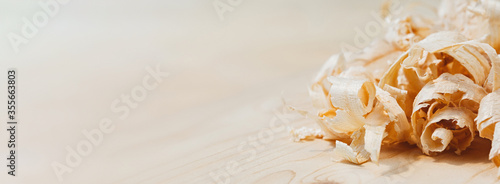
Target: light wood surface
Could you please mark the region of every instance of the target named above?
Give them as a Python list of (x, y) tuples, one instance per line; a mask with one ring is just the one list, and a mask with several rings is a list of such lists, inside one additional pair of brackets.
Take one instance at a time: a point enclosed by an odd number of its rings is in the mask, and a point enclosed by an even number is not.
[[(291, 141), (287, 131), (280, 123), (287, 122), (287, 126), (298, 127), (311, 124), (294, 115), (283, 111), (281, 100), (305, 99), (306, 86), (324, 61), (332, 54), (339, 51), (341, 42), (352, 43), (356, 27), (362, 27), (372, 19), (370, 12), (379, 10), (380, 1), (302, 0), (244, 1), (225, 14), (223, 21), (219, 19), (211, 1), (83, 1), (73, 0), (61, 6), (57, 14), (26, 44), (21, 45), (19, 53), (15, 53), (6, 35), (21, 32), (24, 17), (30, 18), (41, 10), (37, 1), (22, 2), (2, 0), (0, 4), (1, 36), (0, 76), (6, 76), (5, 68), (14, 67), (19, 71), (19, 133), (18, 176), (12, 177), (1, 169), (0, 183), (60, 183), (51, 165), (56, 162), (64, 163), (68, 153), (66, 147), (74, 148), (86, 137), (80, 132), (97, 128), (102, 118), (112, 119), (115, 128), (110, 134), (104, 134), (103, 142), (93, 148), (71, 172), (63, 175), (61, 183), (81, 184), (96, 183), (303, 183), (495, 183), (495, 166), (487, 160), (490, 142), (479, 140), (460, 157), (448, 152), (434, 157), (423, 156), (418, 149), (404, 144), (383, 148), (379, 165), (369, 163), (359, 166), (331, 160), (333, 143), (319, 140), (296, 143)], [(149, 75), (145, 68), (158, 66), (169, 75), (154, 89), (147, 92), (147, 97), (122, 120), (111, 108), (113, 102), (142, 84), (144, 77)], [(7, 155), (6, 131), (1, 131), (0, 155)], [(0, 97), (5, 100), (5, 85), (0, 85)], [(0, 105), (2, 112), (6, 112), (6, 105)], [(6, 119), (6, 113), (1, 113), (1, 119)], [(5, 159), (0, 159), (1, 164), (6, 165)]]

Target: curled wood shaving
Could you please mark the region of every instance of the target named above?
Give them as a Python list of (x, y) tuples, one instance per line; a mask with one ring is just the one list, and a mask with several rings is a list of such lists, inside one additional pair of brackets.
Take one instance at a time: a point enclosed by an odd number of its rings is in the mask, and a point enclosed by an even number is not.
[(424, 153), (429, 154), (429, 152), (441, 152), (450, 147), (456, 148), (456, 153), (459, 154), (470, 145), (475, 135), (473, 118), (476, 116), (469, 109), (461, 107), (450, 107), (437, 110), (430, 118), (424, 128), (420, 139)]
[[(444, 148), (440, 150), (431, 150), (432, 138), (433, 133), (428, 131), (434, 130), (436, 126), (429, 127), (429, 123), (438, 125), (442, 128), (450, 129), (470, 129), (471, 133), (464, 137), (454, 136), (455, 141), (460, 142), (461, 146), (455, 146), (457, 154), (470, 145), (474, 136), (475, 127), (473, 121), (478, 110), (480, 101), (486, 94), (485, 90), (468, 78), (461, 74), (452, 75), (447, 72), (435, 80), (427, 84), (419, 93), (415, 98), (413, 112), (411, 118), (411, 122), (413, 129), (413, 134), (416, 139), (417, 145), (422, 148), (424, 153), (429, 154), (429, 151), (440, 152), (447, 148), (449, 143), (443, 144)], [(459, 107), (463, 110), (447, 110), (439, 111), (442, 109), (449, 109), (455, 107)], [(426, 130), (428, 134), (423, 134)], [(451, 114), (452, 113), (457, 113), (457, 115)], [(462, 109), (467, 109), (467, 111)]]
[(481, 137), (486, 138), (492, 140), (492, 147), (489, 155), (489, 159), (493, 161), (497, 167), (500, 166), (500, 122), (500, 106), (500, 89), (499, 89), (489, 94), (482, 99), (477, 118), (475, 120), (477, 123), (477, 129)]
[(370, 157), (369, 156), (370, 154), (364, 149), (365, 141), (364, 136), (365, 132), (364, 128), (362, 128), (355, 132), (351, 135), (352, 141), (350, 145), (348, 145), (345, 143), (337, 140), (336, 142), (336, 146), (334, 150), (334, 154), (344, 159), (356, 164), (360, 164), (364, 163), (368, 161)]
[(496, 91), (491, 93), (487, 95), (482, 99), (479, 110), (478, 115), (475, 121), (477, 122), (477, 127), (480, 136), (488, 139), (493, 140), (493, 136), (495, 128), (495, 124), (500, 121), (500, 91), (498, 90)]

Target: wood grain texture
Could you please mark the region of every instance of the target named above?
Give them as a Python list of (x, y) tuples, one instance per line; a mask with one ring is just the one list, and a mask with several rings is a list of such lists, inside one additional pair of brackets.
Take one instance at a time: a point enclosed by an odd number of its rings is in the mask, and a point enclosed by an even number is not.
[[(423, 182), (432, 183), (452, 182), (457, 183), (497, 183), (495, 176), (497, 169), (487, 158), (491, 142), (483, 139), (477, 138), (471, 147), (461, 155), (456, 155), (450, 151), (430, 157), (425, 155), (416, 147), (404, 144), (384, 146), (381, 153), (379, 165), (368, 163), (361, 165), (355, 165), (345, 162), (336, 162), (332, 160), (332, 143), (327, 141), (319, 140), (296, 143), (290, 141), (286, 132), (275, 133), (275, 139), (268, 143), (262, 144), (262, 149), (256, 149), (255, 158), (247, 157), (235, 148), (230, 148), (209, 156), (201, 158), (194, 163), (179, 168), (187, 171), (184, 175), (177, 175), (161, 181), (165, 181), (205, 183), (207, 182), (218, 183), (228, 182), (233, 183), (419, 183)], [(245, 140), (245, 137), (252, 137), (252, 134), (242, 136), (236, 139)], [(233, 162), (237, 163), (236, 169), (230, 170)], [(255, 131), (253, 135), (259, 135)], [(300, 126), (300, 123), (293, 126)], [(159, 178), (164, 176), (155, 176)]]
[[(178, 1), (170, 0), (120, 1), (74, 0), (61, 7), (57, 15), (16, 53), (6, 39), (1, 45), (0, 76), (4, 76), (6, 67), (16, 67), (19, 72), (19, 142), (19, 175), (14, 178), (0, 172), (0, 183), (16, 184), (37, 183), (103, 184), (170, 183), (442, 183), (494, 183), (496, 170), (487, 158), (490, 142), (478, 139), (461, 157), (448, 152), (432, 157), (424, 156), (416, 147), (403, 144), (382, 148), (379, 165), (368, 163), (359, 166), (343, 162), (332, 162), (332, 142), (318, 140), (295, 143), (291, 141), (286, 128), (312, 125), (295, 114), (283, 113), (282, 96), (287, 100), (307, 98), (304, 94), (311, 79), (323, 63), (332, 54), (339, 51), (341, 42), (352, 43), (356, 28), (374, 20), (370, 13), (377, 10), (380, 1), (351, 1), (329, 0), (307, 1), (300, 0), (246, 1), (227, 14), (222, 22), (213, 8), (213, 1)], [(81, 131), (97, 128), (102, 118), (111, 118), (117, 127), (113, 132), (105, 135), (102, 144), (93, 148), (91, 152), (59, 182), (51, 165), (55, 162), (65, 163), (68, 152), (66, 147), (74, 147), (85, 138)], [(110, 109), (111, 104), (123, 94), (129, 94), (149, 74), (144, 68), (157, 66), (170, 74), (156, 89), (149, 91), (146, 98), (124, 119)], [(31, 18), (40, 9), (37, 1), (19, 3), (0, 1), (1, 17), (0, 35), (4, 37), (11, 32), (20, 33), (23, 17)], [(5, 119), (5, 105), (1, 105), (0, 119)], [(6, 155), (6, 147), (0, 143), (0, 155)], [(6, 142), (5, 131), (0, 131), (1, 142)], [(0, 90), (1, 99), (7, 95), (5, 90)]]

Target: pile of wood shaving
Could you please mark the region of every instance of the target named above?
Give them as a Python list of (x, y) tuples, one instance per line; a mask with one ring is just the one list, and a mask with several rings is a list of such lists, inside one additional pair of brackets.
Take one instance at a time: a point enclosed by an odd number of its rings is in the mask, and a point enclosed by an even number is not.
[(296, 140), (319, 138), (336, 141), (334, 154), (353, 163), (360, 164), (369, 161), (378, 162), (381, 145), (405, 142), (418, 146), (424, 154), (431, 155), (451, 149), (458, 155), (470, 146), (476, 135), (493, 141), (489, 157), (498, 167), (500, 163), (500, 89), (500, 57), (496, 54), (500, 49), (500, 2), (493, 0), (443, 0), (438, 11), (438, 19), (430, 20), (417, 15), (394, 18), (385, 17), (389, 26), (384, 37), (376, 40), (369, 46), (358, 52), (345, 52), (334, 55), (326, 62), (315, 79), (309, 90), (315, 110), (310, 115), (317, 123), (321, 129), (303, 128), (291, 131)]

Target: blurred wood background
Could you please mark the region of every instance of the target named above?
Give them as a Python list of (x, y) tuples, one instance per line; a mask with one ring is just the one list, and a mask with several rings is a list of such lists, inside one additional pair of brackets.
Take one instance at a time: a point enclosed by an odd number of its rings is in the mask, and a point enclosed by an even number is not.
[[(305, 98), (306, 87), (318, 69), (329, 56), (340, 51), (341, 43), (353, 44), (357, 28), (363, 29), (368, 22), (376, 20), (371, 14), (378, 11), (382, 1), (363, 1), (325, 0), (303, 1), (297, 0), (247, 1), (231, 4), (227, 1), (172, 1), (147, 0), (143, 1), (70, 1), (66, 4), (59, 4), (56, 15), (48, 17), (48, 23), (15, 52), (7, 36), (11, 33), (21, 34), (24, 25), (23, 18), (30, 19), (43, 10), (37, 1), (23, 2), (0, 0), (0, 34), (4, 40), (0, 44), (2, 55), (0, 59), (1, 76), (6, 76), (5, 68), (13, 67), (19, 70), (19, 155), (18, 176), (12, 177), (0, 173), (0, 183), (59, 183), (51, 164), (55, 162), (65, 163), (68, 146), (74, 148), (85, 138), (81, 131), (97, 128), (102, 117), (112, 119), (116, 129), (105, 136), (102, 143), (94, 148), (71, 173), (64, 173), (62, 183), (323, 183), (490, 183), (497, 182), (494, 165), (487, 160), (490, 142), (480, 140), (461, 156), (446, 153), (433, 157), (423, 156), (418, 149), (405, 145), (383, 148), (379, 165), (369, 163), (359, 166), (331, 160), (332, 142), (319, 140), (296, 143), (292, 142), (283, 123), (296, 128), (309, 124), (281, 110), (281, 99)], [(154, 68), (158, 65), (169, 74), (156, 89), (147, 92), (147, 97), (123, 120), (110, 108), (114, 101), (131, 92), (148, 74), (146, 67)], [(213, 3), (221, 3), (230, 7), (220, 18)], [(0, 155), (7, 154), (6, 146), (0, 145)], [(5, 90), (0, 90), (0, 96), (7, 96)], [(4, 120), (7, 113), (1, 113)], [(3, 104), (0, 109), (7, 111)]]

